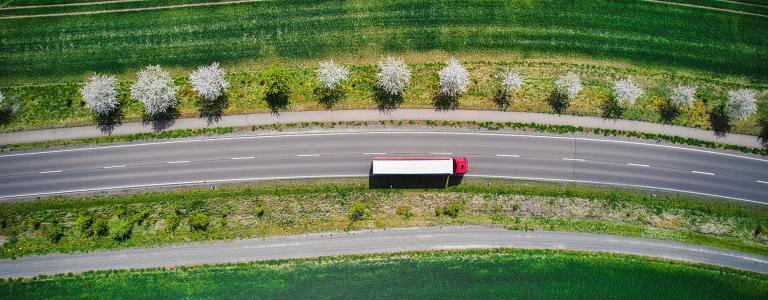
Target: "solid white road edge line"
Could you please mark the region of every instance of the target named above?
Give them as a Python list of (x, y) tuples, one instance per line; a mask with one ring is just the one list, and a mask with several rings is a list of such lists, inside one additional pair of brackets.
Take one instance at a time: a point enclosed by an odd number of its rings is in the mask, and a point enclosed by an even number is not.
[(320, 154), (300, 154), (295, 156), (299, 157), (313, 157), (320, 156)]
[(585, 160), (584, 159), (570, 158), (562, 158), (562, 160), (573, 161), (585, 162)]
[(124, 165), (118, 165), (114, 166), (110, 166), (102, 167), (105, 169), (119, 168), (123, 168), (127, 166)]
[(758, 183), (768, 184), (768, 182), (760, 180), (757, 180)]
[(38, 173), (41, 174), (45, 174), (56, 173), (60, 173), (64, 171), (62, 170), (53, 170), (51, 171), (42, 171)]
[(201, 142), (230, 140), (247, 139), (272, 138), (291, 137), (318, 136), (343, 135), (368, 134), (432, 134), (465, 135), (498, 136), (532, 138), (558, 139), (590, 141), (612, 143), (626, 144), (664, 148), (698, 152), (733, 157), (766, 162), (768, 163), (768, 159), (764, 159), (721, 152), (668, 145), (664, 145), (627, 141), (612, 140), (591, 138), (535, 135), (473, 132), (454, 132), (432, 131), (359, 131), (357, 132), (306, 133), (290, 133), (267, 135), (259, 135), (197, 139), (157, 142), (119, 145), (83, 148), (56, 150), (0, 155), (0, 158), (8, 157), (68, 152), (105, 149), (129, 147), (147, 146), (182, 143)]
[(521, 157), (519, 155), (509, 154), (496, 154), (497, 157), (513, 157), (517, 158)]
[(188, 163), (191, 161), (169, 161), (171, 162), (167, 162), (167, 164), (175, 164)]
[(253, 159), (256, 157), (235, 157), (230, 159), (234, 160), (240, 160)]
[(692, 170), (694, 171), (690, 171), (693, 173), (705, 175), (714, 176), (715, 174), (710, 172), (706, 172), (698, 171)]
[[(233, 179), (201, 180), (197, 181), (177, 182), (153, 184), (110, 187), (74, 190), (40, 193), (0, 196), (0, 199), (4, 199), (62, 194), (126, 189), (171, 186), (232, 182), (298, 179), (331, 178), (368, 177), (368, 174), (353, 175), (349, 174), (343, 175), (320, 175), (298, 176), (268, 177), (239, 178)], [(468, 177), (491, 178), (545, 181), (583, 183), (630, 187), (648, 189), (652, 189), (676, 192), (735, 200), (764, 205), (768, 205), (768, 203), (752, 200), (734, 197), (683, 190), (659, 187), (640, 185), (594, 181), (546, 178), (509, 176), (491, 175), (464, 175)]]

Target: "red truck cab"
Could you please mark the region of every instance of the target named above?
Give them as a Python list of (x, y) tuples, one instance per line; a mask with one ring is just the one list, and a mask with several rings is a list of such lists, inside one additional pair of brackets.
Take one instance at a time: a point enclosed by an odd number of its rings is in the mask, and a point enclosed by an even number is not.
[(454, 170), (453, 174), (463, 174), (467, 173), (468, 169), (468, 163), (466, 158), (462, 157), (455, 157), (454, 159), (453, 157), (454, 165)]

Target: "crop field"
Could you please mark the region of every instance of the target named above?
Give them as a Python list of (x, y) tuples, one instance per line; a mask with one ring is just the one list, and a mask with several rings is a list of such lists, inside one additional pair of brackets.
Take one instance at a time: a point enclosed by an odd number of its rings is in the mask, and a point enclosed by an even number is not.
[(527, 56), (569, 55), (622, 61), (671, 69), (679, 68), (746, 76), (751, 80), (762, 81), (768, 78), (768, 67), (764, 62), (768, 49), (768, 34), (765, 30), (766, 18), (722, 12), (708, 11), (637, 1), (571, 1), (561, 0), (539, 1), (426, 1), (410, 0), (388, 1), (269, 1), (245, 4), (120, 13), (118, 19), (112, 14), (4, 20), (0, 33), (0, 85), (79, 81), (92, 72), (125, 74), (152, 63), (188, 70), (198, 65), (218, 61), (230, 66), (278, 60), (301, 61), (332, 57), (377, 57), (383, 54), (436, 51), (451, 53), (513, 54)]
[(292, 299), (336, 299), (345, 298), (386, 299), (440, 299), (457, 298), (480, 299), (598, 299), (761, 299), (768, 293), (768, 279), (765, 275), (630, 256), (563, 251), (517, 250), (502, 250), (410, 253), (263, 262), (257, 263), (166, 269), (95, 272), (18, 280), (0, 280), (0, 294), (13, 295), (15, 299), (102, 298), (122, 299), (127, 298), (217, 298), (224, 294), (229, 298)]
[[(763, 255), (768, 254), (768, 235), (765, 231), (768, 207), (678, 195), (655, 195), (650, 192), (572, 184), (568, 185), (502, 180), (464, 180), (461, 185), (444, 190), (370, 189), (359, 180), (345, 180), (303, 181), (253, 186), (238, 186), (118, 195), (69, 198), (57, 197), (28, 202), (0, 204), (0, 240), (5, 241), (0, 248), (0, 257), (4, 258), (56, 252), (66, 253), (110, 249), (157, 246), (194, 241), (204, 241), (379, 228), (438, 226), (449, 225), (486, 225), (499, 226), (513, 230), (536, 230), (590, 232), (670, 240), (731, 249)], [(109, 234), (109, 220), (130, 220), (130, 234), (117, 239)], [(194, 230), (192, 219), (199, 214), (209, 221), (204, 230)], [(455, 215), (438, 213), (444, 207), (459, 207)], [(352, 211), (358, 211), (363, 217), (351, 219)]]

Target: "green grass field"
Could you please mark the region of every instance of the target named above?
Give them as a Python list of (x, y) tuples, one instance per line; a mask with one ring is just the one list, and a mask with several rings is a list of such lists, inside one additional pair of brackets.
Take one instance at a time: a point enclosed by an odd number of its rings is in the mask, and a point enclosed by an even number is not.
[(765, 18), (728, 13), (712, 12), (637, 1), (505, 1), (501, 0), (469, 1), (448, 0), (438, 1), (401, 0), (392, 1), (293, 1), (278, 0), (251, 4), (124, 13), (80, 16), (5, 20), (0, 32), (0, 85), (37, 82), (44, 83), (81, 79), (91, 72), (123, 73), (134, 71), (148, 64), (159, 64), (187, 70), (201, 64), (219, 61), (228, 66), (275, 60), (302, 60), (339, 56), (354, 57), (358, 56), (377, 57), (382, 54), (439, 50), (449, 53), (517, 54), (522, 55), (575, 55), (599, 59), (617, 60), (672, 69), (680, 68), (747, 76), (752, 80), (763, 81), (768, 77), (768, 66), (764, 62), (768, 43)]
[(760, 299), (768, 295), (768, 276), (711, 267), (670, 262), (639, 257), (576, 252), (528, 250), (475, 251), (416, 253), (279, 261), (232, 265), (220, 265), (184, 268), (101, 272), (7, 281), (0, 281), (0, 295), (12, 295), (14, 299), (76, 299), (99, 298), (124, 299), (165, 298), (169, 299), (190, 298), (206, 298), (313, 299), (361, 298), (366, 299), (576, 299)]
[[(768, 207), (717, 199), (701, 199), (683, 195), (668, 195), (652, 192), (572, 184), (556, 184), (518, 181), (465, 179), (462, 184), (445, 190), (369, 189), (363, 179), (301, 181), (249, 186), (238, 186), (103, 196), (68, 198), (57, 197), (28, 202), (0, 204), (0, 235), (6, 242), (0, 248), (0, 258), (57, 252), (70, 252), (156, 246), (195, 241), (221, 240), (295, 234), (381, 228), (457, 225), (493, 225), (515, 230), (536, 230), (590, 232), (670, 240), (730, 249), (764, 255), (768, 254), (768, 233), (754, 234), (758, 226), (767, 227)], [(91, 224), (117, 217), (126, 220), (136, 220), (129, 238), (120, 242), (106, 235), (87, 235), (92, 229), (81, 229), (78, 222), (81, 212), (93, 217)], [(205, 231), (191, 230), (190, 219), (200, 213), (207, 215), (211, 222)], [(436, 215), (436, 209), (459, 203), (461, 211), (454, 217)], [(351, 210), (362, 203), (366, 217), (360, 220), (350, 220)], [(49, 238), (55, 223), (62, 226), (62, 234), (56, 243)], [(174, 229), (167, 228), (171, 223), (176, 224)]]

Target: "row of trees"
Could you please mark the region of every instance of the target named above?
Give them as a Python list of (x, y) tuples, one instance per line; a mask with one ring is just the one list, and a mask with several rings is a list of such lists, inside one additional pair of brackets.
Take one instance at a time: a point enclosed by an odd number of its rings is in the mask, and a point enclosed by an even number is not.
[[(176, 106), (178, 102), (176, 95), (178, 89), (169, 73), (158, 66), (149, 66), (138, 73), (138, 79), (130, 86), (130, 97), (143, 104), (146, 115), (150, 117), (163, 115)], [(115, 111), (119, 105), (116, 77), (96, 74), (89, 79), (81, 89), (81, 93), (86, 105), (97, 115), (107, 115)], [(346, 93), (347, 86), (342, 84), (350, 79), (350, 70), (332, 61), (319, 62), (316, 72), (316, 79), (320, 86), (315, 91), (321, 102), (331, 106)], [(401, 97), (411, 83), (411, 70), (402, 59), (387, 57), (380, 59), (376, 85), (386, 97)], [(215, 101), (223, 95), (229, 86), (224, 71), (217, 62), (209, 66), (202, 66), (190, 74), (189, 78), (192, 89), (202, 101)], [(470, 74), (458, 60), (451, 58), (439, 72), (439, 92), (441, 97), (448, 98), (456, 104), (460, 95), (466, 92), (470, 82)], [(290, 76), (285, 71), (278, 68), (271, 68), (262, 75), (261, 82), (267, 101), (278, 104), (272, 108), (276, 111), (287, 106)], [(579, 94), (582, 89), (581, 77), (576, 73), (568, 72), (555, 80), (555, 88), (547, 101), (556, 113), (562, 113), (568, 106), (569, 102)], [(755, 92), (748, 89), (728, 91), (727, 100), (714, 109), (721, 109), (730, 119), (745, 119), (757, 110)], [(644, 90), (630, 77), (613, 82), (611, 88), (615, 108), (627, 107), (632, 105), (644, 94)], [(511, 103), (515, 93), (523, 89), (525, 79), (518, 73), (508, 70), (499, 73), (500, 89), (495, 97), (496, 102), (504, 109)], [(692, 107), (696, 96), (696, 86), (681, 85), (673, 88), (667, 100), (669, 106), (675, 108)]]

